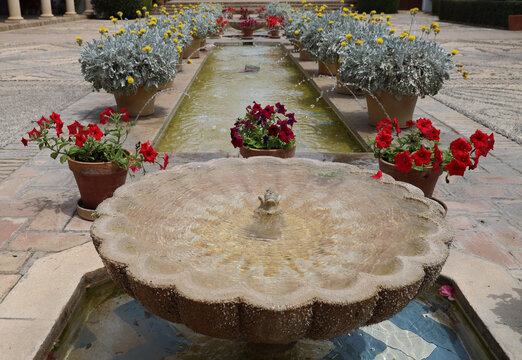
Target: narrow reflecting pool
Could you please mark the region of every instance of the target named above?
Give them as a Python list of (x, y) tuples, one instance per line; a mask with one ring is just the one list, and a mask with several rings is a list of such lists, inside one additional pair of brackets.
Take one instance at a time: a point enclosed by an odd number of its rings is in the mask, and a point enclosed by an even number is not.
[(217, 339), (195, 333), (183, 325), (171, 323), (150, 313), (140, 303), (119, 291), (111, 281), (90, 290), (60, 339), (57, 347), (49, 359), (122, 359), (131, 360), (188, 359), (192, 360), (215, 359), (223, 360), (274, 359), (294, 360), (301, 359), (344, 360), (365, 359), (464, 360), (493, 359), (471, 328), (457, 304), (449, 301), (438, 294), (435, 288), (428, 291), (421, 298), (411, 302), (404, 310), (389, 320), (359, 329), (348, 335), (324, 341), (301, 340), (287, 353), (269, 357), (258, 355), (250, 349), (245, 342)]
[[(285, 53), (283, 49), (277, 46), (218, 46), (211, 53), (187, 93), (159, 143), (159, 151), (168, 152), (201, 152), (234, 151), (230, 141), (230, 129), (238, 117), (245, 115), (245, 108), (254, 101), (266, 105), (279, 102), (285, 105), (289, 112), (294, 112), (297, 122), (293, 129), (296, 135), (298, 152), (360, 152), (364, 149), (350, 133), (344, 124), (309, 82), (301, 71)], [(244, 71), (247, 66), (251, 69), (259, 71)]]

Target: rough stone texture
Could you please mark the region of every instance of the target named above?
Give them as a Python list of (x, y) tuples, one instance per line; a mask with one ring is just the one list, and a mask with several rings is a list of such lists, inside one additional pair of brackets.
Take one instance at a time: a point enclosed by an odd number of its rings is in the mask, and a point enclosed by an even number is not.
[[(305, 159), (282, 160), (269, 157), (248, 159), (221, 159), (179, 166), (169, 171), (148, 175), (139, 182), (119, 188), (113, 196), (98, 207), (100, 215), (90, 230), (96, 247), (116, 283), (156, 314), (174, 321), (178, 320), (200, 333), (220, 338), (244, 338), (257, 343), (289, 343), (305, 337), (330, 338), (351, 332), (361, 325), (383, 321), (401, 310), (423, 289), (435, 280), (444, 263), (452, 236), (439, 205), (425, 198), (416, 187), (396, 182), (386, 175), (379, 181), (369, 178), (372, 172), (343, 164), (328, 163)], [(266, 229), (254, 221), (255, 191), (268, 187), (280, 190), (285, 225), (263, 218), (257, 221), (272, 221)], [(197, 197), (190, 189), (197, 178), (199, 184)], [(389, 210), (402, 220), (400, 224), (388, 217)], [(382, 238), (382, 226), (393, 236)], [(401, 229), (413, 229), (417, 227), (421, 230), (402, 234)], [(213, 190), (219, 184), (228, 184), (227, 189)], [(373, 196), (381, 200), (377, 206), (367, 205), (375, 202)], [(182, 214), (173, 212), (171, 206), (181, 209)], [(226, 179), (243, 179), (234, 184)], [(246, 252), (251, 252), (257, 260), (252, 260)], [(238, 272), (243, 266), (248, 276)], [(280, 233), (271, 233), (281, 225)], [(260, 236), (269, 238), (262, 241), (256, 239)], [(209, 238), (204, 232), (209, 225)], [(209, 260), (199, 264), (203, 256)], [(241, 250), (248, 243), (249, 251)], [(358, 253), (366, 260), (357, 260)], [(222, 229), (219, 224), (231, 224)], [(371, 246), (365, 241), (372, 238)]]
[(26, 252), (20, 252), (11, 251), (7, 252), (0, 252), (0, 272), (11, 273), (17, 273), (25, 262), (30, 256), (30, 254)]

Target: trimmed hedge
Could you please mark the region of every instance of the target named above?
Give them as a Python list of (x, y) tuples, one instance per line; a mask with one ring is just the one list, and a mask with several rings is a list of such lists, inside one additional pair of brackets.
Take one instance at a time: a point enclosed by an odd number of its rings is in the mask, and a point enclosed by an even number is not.
[(359, 0), (358, 2), (357, 9), (359, 13), (364, 12), (368, 13), (373, 10), (374, 10), (378, 13), (382, 12), (387, 13), (397, 13), (398, 11), (400, 0)]
[(508, 28), (508, 15), (522, 14), (522, 1), (491, 1), (479, 0), (475, 1), (471, 0), (440, 0), (439, 16), (440, 20), (447, 20), (472, 24), (479, 25), (483, 25)]
[(123, 18), (133, 19), (137, 17), (136, 11), (141, 10), (143, 6), (146, 6), (149, 12), (152, 7), (152, 0), (92, 0), (92, 5), (94, 10), (100, 17), (104, 18), (108, 18), (112, 16), (118, 17), (116, 12), (120, 11), (123, 12)]
[(439, 15), (440, 9), (440, 4), (441, 0), (432, 0), (432, 14), (437, 15)]

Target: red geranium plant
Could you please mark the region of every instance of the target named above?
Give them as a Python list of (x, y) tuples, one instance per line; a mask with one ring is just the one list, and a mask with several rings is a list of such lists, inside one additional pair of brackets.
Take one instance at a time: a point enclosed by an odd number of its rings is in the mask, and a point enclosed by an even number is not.
[(275, 106), (268, 105), (264, 107), (254, 101), (254, 105), (246, 108), (247, 112), (244, 118), (239, 118), (231, 129), (231, 141), (235, 148), (243, 146), (258, 149), (287, 149), (295, 146), (295, 138), (292, 127), (296, 121), (294, 114), (287, 112), (284, 105), (276, 102)]
[(386, 161), (394, 164), (399, 171), (408, 172), (412, 169), (421, 170), (431, 166), (437, 172), (440, 166), (449, 175), (456, 175), (463, 176), (467, 169), (475, 169), (481, 156), (485, 157), (494, 146), (494, 133), (488, 135), (478, 130), (468, 139), (462, 137), (453, 141), (447, 150), (440, 150), (440, 131), (434, 127), (429, 119), (421, 118), (416, 121), (407, 121), (407, 126), (411, 129), (402, 133), (396, 120), (385, 119), (379, 122), (377, 126), (378, 133), (375, 139), (369, 143), (376, 158), (381, 158)]
[(267, 28), (271, 30), (276, 30), (280, 29), (283, 24), (284, 26), (284, 19), (276, 16), (268, 16), (266, 19), (267, 24)]
[(22, 142), (26, 147), (29, 141), (36, 141), (41, 149), (47, 148), (52, 151), (50, 155), (54, 160), (58, 158), (63, 164), (69, 156), (73, 160), (84, 162), (113, 162), (124, 168), (128, 169), (133, 173), (143, 169), (143, 162), (157, 163), (161, 169), (165, 169), (168, 163), (168, 153), (159, 158), (157, 153), (148, 142), (142, 144), (137, 143), (134, 154), (130, 153), (123, 148), (123, 144), (127, 138), (131, 125), (129, 115), (125, 107), (120, 114), (116, 112), (111, 108), (107, 108), (100, 115), (101, 128), (96, 124), (81, 125), (77, 120), (67, 126), (68, 133), (63, 131), (64, 124), (59, 115), (53, 112), (48, 119), (43, 117), (37, 122), (39, 129), (33, 128), (28, 134), (28, 139), (22, 138)]

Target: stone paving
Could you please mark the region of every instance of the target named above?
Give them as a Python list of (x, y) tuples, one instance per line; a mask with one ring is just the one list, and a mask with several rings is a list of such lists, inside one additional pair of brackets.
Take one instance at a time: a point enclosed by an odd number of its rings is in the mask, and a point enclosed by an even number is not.
[[(496, 132), (495, 150), (464, 178), (451, 178), (449, 185), (440, 180), (434, 195), (447, 203), (449, 210), (447, 220), (454, 226), (456, 234), (451, 255), (443, 274), (458, 279), (459, 288), (485, 321), (486, 325), (513, 359), (522, 352), (521, 340), (522, 246), (522, 178), (520, 169), (522, 154), (522, 146)], [(33, 315), (16, 315), (6, 310), (22, 292), (15, 290), (31, 284), (31, 268), (48, 259), (57, 259), (62, 254), (72, 251), (93, 253), (88, 234), (90, 224), (76, 217), (74, 208), (79, 195), (71, 173), (66, 167), (51, 159), (46, 151), (39, 152), (33, 147), (25, 148), (16, 140), (0, 149), (0, 193), (0, 323), (0, 334), (11, 333), (8, 326), (22, 326), (19, 319), (35, 319)], [(9, 44), (13, 52), (42, 53), (35, 58), (15, 61), (8, 66), (2, 61), (0, 65), (0, 86), (5, 86), (6, 79), (13, 73), (15, 77), (37, 76), (40, 68), (55, 85), (48, 94), (60, 98), (69, 94), (71, 89), (82, 84), (78, 64), (76, 73), (73, 66), (79, 50), (73, 42), (74, 36), (94, 37), (101, 21), (86, 20), (71, 23), (0, 33), (0, 56), (5, 56), (5, 44)], [(34, 115), (58, 110), (65, 121), (96, 121), (97, 114), (107, 106), (114, 106), (114, 99), (106, 93), (91, 93), (77, 100), (85, 92), (80, 91), (62, 103), (54, 103), (47, 109), (40, 102), (19, 104), (23, 108), (34, 108)], [(441, 129), (445, 143), (459, 136), (468, 136), (477, 128), (489, 133), (487, 129), (462, 112), (456, 111), (433, 98), (428, 97), (419, 101), (415, 115), (430, 117)], [(331, 101), (336, 105), (349, 123), (362, 134), (371, 134), (373, 130), (365, 124), (364, 101), (328, 93)], [(474, 35), (492, 42), (506, 38), (517, 39), (518, 35), (505, 31), (465, 27), (460, 36), (470, 43)], [(161, 120), (144, 120), (140, 120), (140, 136), (150, 140), (161, 126)], [(29, 99), (35, 83), (45, 89), (45, 81), (33, 78), (21, 91)], [(331, 79), (314, 76), (316, 85), (326, 90), (334, 84)], [(54, 58), (43, 54), (59, 47), (63, 59), (62, 66)], [(160, 102), (159, 118), (167, 116), (173, 102), (162, 107)], [(316, 64), (303, 62), (301, 66), (313, 76)], [(1, 124), (2, 133), (24, 131), (31, 122), (27, 122), (17, 130), (8, 130)], [(367, 157), (360, 164), (376, 169), (375, 160)], [(55, 285), (45, 283), (26, 296), (39, 296), (36, 292)], [(64, 79), (72, 83), (59, 84), (61, 67), (65, 68)], [(8, 348), (5, 341), (0, 341), (0, 352), (5, 355)], [(52, 277), (52, 269), (46, 274), (42, 274), (42, 282), (47, 276)], [(507, 61), (514, 61), (514, 66), (520, 66), (520, 62), (515, 58)], [(1, 118), (7, 110), (2, 102)], [(99, 266), (99, 260), (93, 259), (93, 267)], [(441, 28), (455, 26), (441, 23)], [(16, 333), (6, 339), (16, 339)]]

